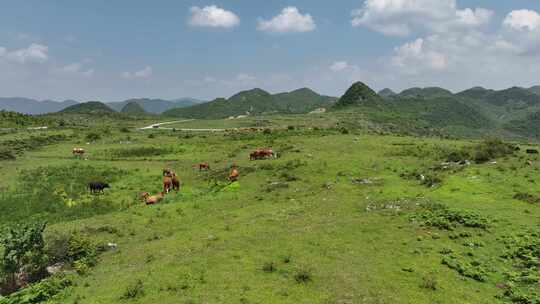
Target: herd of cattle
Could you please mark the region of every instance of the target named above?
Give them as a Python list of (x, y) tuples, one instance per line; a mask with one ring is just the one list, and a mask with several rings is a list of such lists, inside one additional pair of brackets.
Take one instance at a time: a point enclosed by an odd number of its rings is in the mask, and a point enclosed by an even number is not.
[[(147, 205), (153, 205), (158, 203), (164, 199), (166, 195), (173, 191), (177, 192), (180, 190), (181, 182), (176, 172), (169, 168), (164, 168), (162, 172), (163, 176), (162, 185), (163, 183), (163, 190), (157, 194), (153, 195), (147, 192), (140, 193), (140, 199)], [(277, 154), (272, 149), (264, 148), (262, 149), (257, 149), (251, 152), (249, 156), (251, 161), (271, 158), (277, 158)], [(93, 181), (88, 184), (88, 188), (92, 194), (97, 194), (104, 193), (104, 189), (110, 188), (110, 184), (100, 181)], [(232, 183), (238, 180), (239, 176), (238, 165), (233, 164), (228, 175), (227, 180)], [(72, 154), (76, 157), (81, 157), (85, 155), (85, 150), (82, 148), (73, 148)], [(200, 171), (210, 171), (210, 164), (207, 162), (203, 162), (196, 165)]]

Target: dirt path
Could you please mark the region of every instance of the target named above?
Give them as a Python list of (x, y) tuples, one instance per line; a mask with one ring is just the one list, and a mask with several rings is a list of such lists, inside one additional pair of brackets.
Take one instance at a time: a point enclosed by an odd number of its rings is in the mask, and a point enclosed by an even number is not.
[[(164, 122), (152, 124), (148, 126), (140, 128), (139, 130), (144, 130), (157, 128), (161, 128), (161, 126), (166, 125), (193, 121), (195, 119), (190, 119), (186, 120), (176, 121)], [(164, 128), (167, 129), (173, 129), (171, 128)]]

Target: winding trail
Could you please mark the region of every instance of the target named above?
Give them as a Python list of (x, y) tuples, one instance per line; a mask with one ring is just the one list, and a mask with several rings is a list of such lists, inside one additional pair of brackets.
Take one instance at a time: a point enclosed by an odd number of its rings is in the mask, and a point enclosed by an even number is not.
[[(161, 128), (162, 127), (160, 126), (173, 124), (180, 123), (194, 121), (194, 119), (190, 119), (186, 120), (174, 121), (167, 122), (155, 123), (145, 127), (139, 128), (139, 130), (144, 130), (157, 128)], [(168, 129), (173, 129), (171, 128), (165, 128)]]
[(193, 121), (196, 119), (187, 119), (189, 120), (174, 121), (158, 123), (155, 123), (145, 127), (138, 129), (141, 130), (157, 129), (166, 130), (175, 130), (179, 131), (198, 132), (224, 132), (228, 129), (203, 128), (174, 128), (162, 127), (163, 125), (167, 125), (180, 123)]

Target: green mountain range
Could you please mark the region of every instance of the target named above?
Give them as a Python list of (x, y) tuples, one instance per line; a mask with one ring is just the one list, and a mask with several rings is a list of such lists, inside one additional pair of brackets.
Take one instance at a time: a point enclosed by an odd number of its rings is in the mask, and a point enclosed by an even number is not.
[(275, 94), (273, 95), (261, 89), (255, 89), (241, 92), (227, 99), (223, 98), (219, 98), (207, 103), (198, 104), (190, 107), (180, 108), (170, 110), (163, 113), (163, 115), (175, 117), (203, 119), (202, 118), (212, 119), (223, 118), (242, 115), (255, 115), (276, 113), (291, 114), (307, 113), (315, 109), (323, 107), (331, 107), (337, 98), (320, 95), (308, 88), (304, 88), (290, 92)]
[(422, 129), (436, 128), (441, 130), (445, 130), (454, 135), (491, 134), (501, 134), (519, 137), (540, 137), (540, 95), (533, 92), (540, 86), (528, 89), (516, 87), (502, 90), (492, 90), (479, 87), (475, 87), (455, 94), (445, 89), (436, 87), (407, 89), (397, 94), (389, 89), (385, 89), (376, 94), (366, 85), (362, 83), (356, 83), (340, 98), (333, 110), (352, 110), (361, 113), (374, 122), (393, 125), (399, 128)]

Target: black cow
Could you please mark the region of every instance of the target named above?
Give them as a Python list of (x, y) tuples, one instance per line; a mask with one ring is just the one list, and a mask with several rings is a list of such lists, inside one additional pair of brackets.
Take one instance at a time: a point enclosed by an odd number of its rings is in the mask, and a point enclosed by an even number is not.
[(100, 182), (90, 182), (88, 185), (88, 187), (91, 193), (93, 194), (100, 193), (104, 193), (104, 189), (106, 188), (110, 188), (110, 186), (108, 183)]
[(527, 149), (526, 152), (528, 154), (539, 154), (539, 151), (535, 149)]

